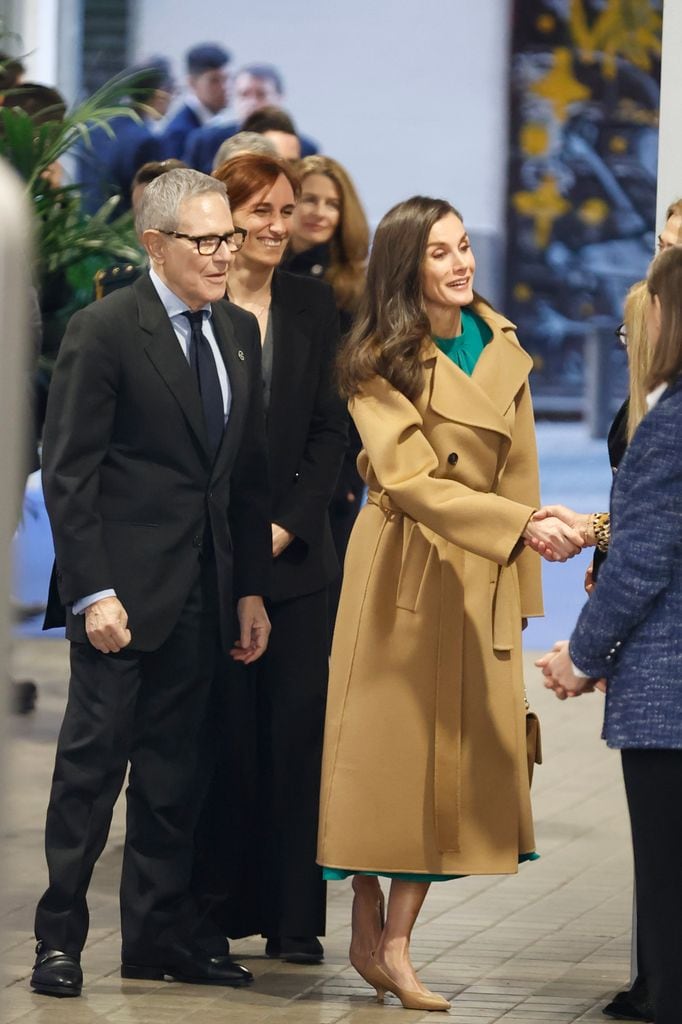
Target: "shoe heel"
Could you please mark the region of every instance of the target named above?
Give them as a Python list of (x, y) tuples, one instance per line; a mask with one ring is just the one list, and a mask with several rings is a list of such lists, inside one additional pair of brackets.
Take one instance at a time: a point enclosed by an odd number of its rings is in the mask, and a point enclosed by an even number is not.
[(386, 990), (378, 986), (375, 986), (376, 992), (376, 999), (377, 1003), (382, 1004), (384, 1003)]
[(140, 980), (164, 980), (165, 974), (163, 968), (158, 967), (123, 963), (121, 966), (121, 978)]

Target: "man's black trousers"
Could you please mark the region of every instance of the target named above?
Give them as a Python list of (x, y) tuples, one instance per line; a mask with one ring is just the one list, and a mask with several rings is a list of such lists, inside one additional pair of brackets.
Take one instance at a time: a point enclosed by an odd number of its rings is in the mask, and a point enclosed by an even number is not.
[(88, 643), (71, 645), (71, 673), (68, 701), (59, 737), (46, 826), (46, 852), (50, 885), (37, 906), (35, 935), (49, 947), (77, 956), (85, 943), (89, 922), (86, 896), (93, 869), (106, 843), (113, 810), (129, 765), (126, 832), (120, 893), (123, 958), (152, 962), (155, 954), (184, 937), (196, 811), (195, 791), (198, 738), (213, 674), (218, 642), (217, 606), (214, 563), (209, 562), (198, 573), (177, 624), (161, 649), (147, 654), (128, 648), (116, 654), (101, 654)]

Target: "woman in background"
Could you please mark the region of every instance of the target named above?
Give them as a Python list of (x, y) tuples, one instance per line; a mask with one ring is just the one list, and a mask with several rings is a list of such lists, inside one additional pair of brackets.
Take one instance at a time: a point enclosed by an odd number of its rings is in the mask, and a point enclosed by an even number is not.
[[(317, 155), (304, 158), (296, 167), (301, 180), (301, 192), (292, 220), (291, 238), (284, 265), (290, 272), (324, 279), (332, 286), (339, 312), (341, 336), (345, 337), (351, 328), (365, 282), (370, 228), (352, 180), (343, 166), (331, 157)], [(339, 562), (343, 565), (349, 537), (360, 507), (364, 485), (357, 471), (357, 458), (362, 446), (356, 428), (351, 421), (348, 446), (330, 508), (330, 523)], [(330, 617), (330, 640), (334, 624), (341, 586), (341, 575), (329, 587)]]
[[(367, 284), (355, 325), (342, 350), (338, 375), (364, 446), (359, 465), (370, 492), (351, 535), (332, 653), (324, 752), (318, 858), (329, 880), (353, 876), (351, 963), (382, 997), (386, 990), (396, 993), (406, 1008), (446, 1011), (450, 1003), (421, 985), (409, 957), (410, 935), (431, 882), (463, 875), (516, 873), (519, 861), (535, 857), (530, 803), (521, 652), (522, 618), (542, 614), (538, 557), (524, 548), (523, 537), (542, 537), (562, 560), (581, 549), (577, 534), (558, 520), (530, 521), (539, 503), (536, 448), (528, 378), (532, 363), (515, 337), (513, 325), (473, 292), (475, 261), (461, 215), (446, 201), (415, 197), (394, 207), (378, 225), (369, 262)], [(392, 878), (385, 923), (379, 876)]]

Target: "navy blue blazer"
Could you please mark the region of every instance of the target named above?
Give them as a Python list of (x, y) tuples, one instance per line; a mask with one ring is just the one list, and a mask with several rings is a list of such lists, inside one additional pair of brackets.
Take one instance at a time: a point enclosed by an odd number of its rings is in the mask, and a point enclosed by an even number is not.
[(170, 120), (161, 137), (163, 149), (163, 159), (183, 159), (184, 152), (187, 139), (190, 134), (201, 127), (201, 121), (196, 112), (188, 104), (183, 104)]
[(90, 132), (90, 146), (80, 145), (78, 152), (78, 175), (84, 211), (93, 214), (111, 195), (121, 195), (121, 200), (115, 212), (116, 216), (130, 209), (130, 187), (136, 171), (146, 162), (163, 158), (160, 139), (153, 135), (145, 123), (138, 123), (125, 115), (112, 119), (109, 123), (112, 136), (102, 128), (93, 128)]
[(614, 480), (611, 499), (611, 539), (608, 558), (602, 566), (595, 591), (583, 609), (570, 641), (570, 656), (576, 665), (591, 676), (608, 678), (603, 736), (612, 748), (682, 748), (682, 378), (668, 387), (655, 407), (644, 418), (627, 449)]
[[(214, 157), (223, 141), (231, 137), (242, 129), (238, 122), (226, 123), (228, 124), (208, 125), (194, 130), (187, 138), (182, 158), (189, 166), (208, 174), (212, 171)], [(301, 157), (317, 154), (320, 150), (314, 141), (300, 134)]]

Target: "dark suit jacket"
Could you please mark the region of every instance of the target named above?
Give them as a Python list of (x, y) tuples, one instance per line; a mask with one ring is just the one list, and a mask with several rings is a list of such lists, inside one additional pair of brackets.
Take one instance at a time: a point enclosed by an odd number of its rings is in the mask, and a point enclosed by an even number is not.
[(328, 509), (347, 442), (347, 424), (345, 407), (335, 388), (333, 367), (339, 340), (338, 317), (331, 288), (324, 283), (276, 270), (273, 280), (271, 313), (273, 326), (273, 363), (270, 404), (267, 420), (268, 450), (273, 501), (272, 520), (295, 534), (296, 539), (274, 562), (272, 598), (280, 600), (313, 592), (326, 586), (339, 570), (329, 525)]
[[(222, 142), (231, 137), (242, 129), (238, 122), (233, 122), (228, 124), (208, 125), (194, 129), (186, 138), (182, 158), (189, 166), (208, 174), (212, 172), (213, 160)], [(320, 150), (313, 140), (299, 134), (302, 157), (317, 154)]]
[(164, 158), (160, 138), (152, 134), (146, 124), (140, 124), (125, 116), (112, 119), (108, 126), (114, 133), (112, 137), (102, 128), (92, 128), (90, 135), (90, 146), (80, 146), (78, 157), (78, 176), (84, 208), (88, 213), (94, 213), (111, 196), (120, 194), (121, 198), (115, 212), (115, 217), (131, 208), (130, 187), (137, 170), (146, 162)]
[(200, 118), (190, 106), (183, 104), (169, 122), (161, 137), (163, 150), (163, 159), (171, 158), (182, 159), (188, 136), (201, 127)]
[[(45, 627), (64, 623), (63, 607), (100, 590), (114, 588), (127, 611), (135, 650), (156, 650), (170, 634), (193, 583), (206, 531), (210, 529), (216, 559), (223, 640), (227, 649), (233, 643), (234, 601), (244, 595), (268, 593), (271, 558), (271, 535), (258, 328), (254, 317), (224, 300), (213, 306), (213, 324), (230, 380), (232, 402), (225, 434), (214, 463), (209, 456), (201, 402), (196, 382), (148, 274), (131, 285), (73, 315), (64, 338), (51, 383), (44, 436), (43, 484), (56, 550), (55, 588), (51, 588)], [(67, 633), (75, 641), (85, 641), (84, 617), (68, 614)]]
[(682, 515), (682, 379), (670, 385), (657, 404), (641, 421), (624, 455), (614, 479), (611, 501), (611, 536), (608, 559), (603, 563), (596, 588), (582, 611), (570, 641), (570, 655), (575, 664), (593, 678), (608, 678), (603, 736), (611, 747), (682, 749)]

